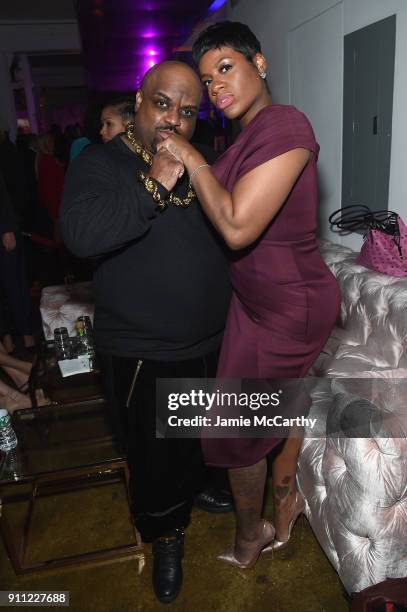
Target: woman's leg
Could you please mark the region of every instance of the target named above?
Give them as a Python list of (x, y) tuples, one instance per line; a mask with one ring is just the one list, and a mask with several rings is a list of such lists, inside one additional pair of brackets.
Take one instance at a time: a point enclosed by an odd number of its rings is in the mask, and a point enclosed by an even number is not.
[(26, 374), (30, 374), (32, 366), (31, 362), (21, 360), (10, 355), (7, 352), (0, 342), (0, 366), (7, 366), (21, 371)]
[(35, 346), (35, 343), (33, 335), (29, 334), (30, 335), (25, 334), (24, 336), (23, 334), (23, 340), (25, 348), (30, 348)]
[(10, 353), (13, 352), (14, 348), (15, 348), (13, 340), (11, 335), (9, 334), (5, 334), (2, 339), (3, 343), (2, 344), (4, 347), (6, 353)]
[(0, 367), (2, 367), (17, 385), (19, 387), (21, 387), (27, 383), (32, 366), (32, 364), (13, 357), (8, 354), (5, 348), (0, 341)]
[[(31, 398), (27, 395), (23, 394), (7, 385), (0, 380), (0, 396), (2, 400), (2, 407), (7, 409), (11, 413), (16, 410), (32, 407)], [(44, 395), (43, 390), (39, 389), (36, 392), (37, 406), (45, 405), (49, 404), (49, 400)]]
[(29, 376), (28, 374), (24, 373), (20, 370), (12, 367), (6, 366), (1, 366), (4, 370), (10, 377), (18, 388), (24, 392), (26, 392), (28, 384)]
[(290, 524), (293, 518), (303, 501), (298, 499), (296, 487), (296, 477), (298, 458), (303, 439), (301, 436), (302, 432), (302, 428), (295, 428), (297, 430), (290, 432), (296, 436), (287, 438), (282, 449), (273, 462), (272, 467), (272, 476), (274, 500), (274, 523), (276, 531), (276, 539), (281, 542), (289, 540)]
[(274, 531), (270, 523), (265, 525), (262, 515), (263, 502), (267, 469), (266, 459), (264, 458), (254, 465), (242, 468), (229, 468), (229, 479), (234, 500), (237, 520), (234, 553), (235, 559), (242, 564), (247, 564), (256, 559), (261, 549), (273, 539)]

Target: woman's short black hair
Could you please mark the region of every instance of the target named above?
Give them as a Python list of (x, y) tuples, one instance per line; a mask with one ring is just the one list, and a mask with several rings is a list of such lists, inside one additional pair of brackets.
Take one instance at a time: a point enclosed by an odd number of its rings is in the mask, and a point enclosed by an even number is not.
[(214, 24), (205, 29), (198, 37), (193, 46), (192, 51), (194, 60), (197, 65), (204, 54), (211, 49), (218, 49), (224, 46), (233, 48), (234, 50), (243, 54), (250, 63), (253, 57), (257, 53), (262, 53), (260, 43), (248, 26), (240, 22), (222, 21)]

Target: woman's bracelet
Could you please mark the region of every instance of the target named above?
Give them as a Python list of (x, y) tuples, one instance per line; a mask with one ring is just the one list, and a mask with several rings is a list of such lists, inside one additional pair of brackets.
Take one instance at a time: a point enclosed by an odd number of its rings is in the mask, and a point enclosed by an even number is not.
[(201, 169), (205, 167), (211, 168), (210, 167), (210, 165), (206, 163), (203, 164), (199, 165), (193, 170), (194, 171), (190, 174), (189, 181), (189, 182), (192, 186), (192, 179), (195, 174)]

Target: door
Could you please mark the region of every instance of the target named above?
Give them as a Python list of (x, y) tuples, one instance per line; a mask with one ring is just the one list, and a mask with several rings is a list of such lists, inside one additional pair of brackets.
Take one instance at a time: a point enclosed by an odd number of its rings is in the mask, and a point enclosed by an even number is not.
[(396, 15), (385, 19), (345, 36), (344, 43), (344, 100), (343, 119), (342, 206), (361, 203), (367, 205), (373, 210), (387, 209), (388, 201), (390, 166), (395, 46)]

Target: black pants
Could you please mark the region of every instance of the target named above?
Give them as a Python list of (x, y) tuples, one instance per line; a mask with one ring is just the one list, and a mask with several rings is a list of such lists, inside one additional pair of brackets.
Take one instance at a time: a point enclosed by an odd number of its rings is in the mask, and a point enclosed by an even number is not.
[(196, 378), (215, 377), (218, 352), (195, 359), (177, 362), (156, 362), (134, 358), (104, 356), (103, 361), (108, 398), (114, 430), (122, 445), (126, 446), (131, 479), (130, 486), (132, 501), (132, 509), (135, 522), (144, 542), (149, 542), (162, 535), (172, 528), (185, 527), (189, 524), (194, 495), (203, 487), (205, 472), (199, 439), (156, 439), (155, 386), (156, 378)]
[(8, 253), (0, 240), (0, 335), (5, 335), (14, 331), (22, 335), (29, 335), (32, 333), (31, 306), (31, 301), (26, 273), (23, 244), (23, 238), (16, 232), (16, 247)]

